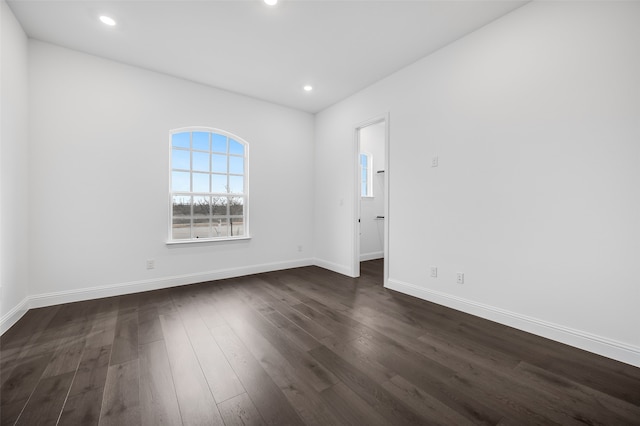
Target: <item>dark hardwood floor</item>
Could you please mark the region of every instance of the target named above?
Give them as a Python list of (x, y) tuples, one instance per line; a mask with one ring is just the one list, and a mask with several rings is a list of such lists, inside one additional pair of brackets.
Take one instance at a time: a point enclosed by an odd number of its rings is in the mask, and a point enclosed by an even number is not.
[(286, 425), (295, 424), (340, 425), (478, 424), (640, 425), (640, 369), (382, 288), (382, 261), (363, 262), (361, 279), (352, 279), (315, 267), (309, 267), (111, 298), (31, 310), (1, 338), (1, 424), (126, 425)]

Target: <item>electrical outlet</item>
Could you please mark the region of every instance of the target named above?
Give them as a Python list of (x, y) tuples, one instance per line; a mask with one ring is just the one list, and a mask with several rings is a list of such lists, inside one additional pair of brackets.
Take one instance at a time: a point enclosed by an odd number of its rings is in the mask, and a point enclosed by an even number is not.
[(153, 259), (147, 259), (146, 262), (146, 268), (149, 269), (154, 269), (155, 267), (155, 260)]
[(464, 284), (464, 273), (462, 272), (457, 272), (457, 278), (456, 280), (457, 284)]
[(431, 160), (431, 167), (438, 167), (438, 156), (433, 156)]
[(430, 269), (430, 276), (434, 278), (438, 277), (437, 276), (437, 267), (433, 266), (431, 266)]

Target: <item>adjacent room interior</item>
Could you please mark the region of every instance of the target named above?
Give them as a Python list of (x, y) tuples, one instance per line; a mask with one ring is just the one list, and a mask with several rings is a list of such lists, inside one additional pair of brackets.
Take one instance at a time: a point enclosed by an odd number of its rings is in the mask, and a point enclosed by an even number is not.
[(640, 1), (270, 1), (149, 1), (97, 2), (1, 0), (1, 264), (0, 301), (2, 424), (440, 424), (577, 424), (580, 419), (607, 424), (640, 424), (640, 190)]

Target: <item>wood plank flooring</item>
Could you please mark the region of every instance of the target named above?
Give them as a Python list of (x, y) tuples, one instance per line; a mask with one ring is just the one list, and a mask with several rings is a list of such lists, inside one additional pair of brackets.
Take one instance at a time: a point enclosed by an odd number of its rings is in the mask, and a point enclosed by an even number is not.
[(399, 425), (422, 424), (461, 425), (481, 424), (502, 425), (640, 425), (640, 369), (382, 288), (382, 261), (363, 262), (361, 278), (355, 280), (313, 266), (150, 292), (31, 310), (1, 337), (1, 425), (303, 425)]

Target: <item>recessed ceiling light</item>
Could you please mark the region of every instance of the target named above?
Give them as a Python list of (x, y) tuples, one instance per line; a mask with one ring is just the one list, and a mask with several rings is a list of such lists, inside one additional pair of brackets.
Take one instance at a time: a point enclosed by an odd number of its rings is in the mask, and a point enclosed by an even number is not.
[(305, 85), (303, 88), (304, 90), (308, 92), (313, 90), (313, 87), (309, 85)]
[(100, 21), (106, 25), (110, 26), (114, 26), (116, 25), (116, 21), (112, 18), (108, 16), (103, 15), (99, 17)]
[(278, 0), (264, 0), (264, 1), (267, 5), (272, 6), (277, 4)]

